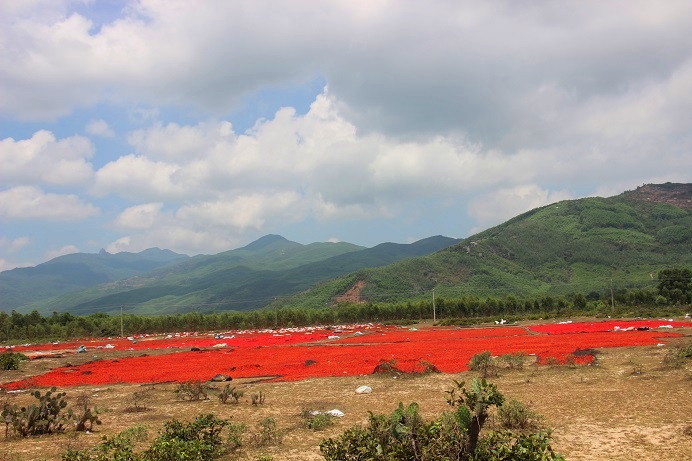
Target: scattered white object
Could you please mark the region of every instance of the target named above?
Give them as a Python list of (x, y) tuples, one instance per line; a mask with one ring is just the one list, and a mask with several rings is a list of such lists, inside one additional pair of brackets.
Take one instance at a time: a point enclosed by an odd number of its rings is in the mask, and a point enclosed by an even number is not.
[(687, 319), (688, 319), (692, 318), (692, 316), (688, 313), (687, 313), (684, 318)]
[(661, 325), (657, 328), (666, 328), (671, 329), (674, 327), (671, 325)]
[(354, 391), (358, 394), (368, 394), (372, 393), (372, 388), (368, 386), (364, 385), (362, 386), (360, 386)]
[(104, 348), (107, 349), (112, 349), (116, 347), (114, 345), (109, 343), (110, 344), (105, 345)]
[(221, 344), (216, 344), (212, 346), (214, 348), (218, 348), (225, 347), (228, 345), (225, 343), (219, 343)]
[(619, 326), (615, 326), (613, 329), (613, 331), (619, 331), (621, 328)]
[(662, 347), (666, 345), (663, 343), (659, 343), (658, 342), (657, 347)]
[(569, 324), (574, 323), (570, 320), (566, 320), (568, 321), (562, 321), (558, 323), (560, 324)]
[(344, 415), (345, 414), (341, 411), (337, 409), (333, 409), (326, 412), (326, 414), (327, 414), (334, 417), (343, 417)]
[(340, 336), (332, 335), (327, 337), (329, 338), (328, 339), (332, 340), (336, 339), (340, 339)]

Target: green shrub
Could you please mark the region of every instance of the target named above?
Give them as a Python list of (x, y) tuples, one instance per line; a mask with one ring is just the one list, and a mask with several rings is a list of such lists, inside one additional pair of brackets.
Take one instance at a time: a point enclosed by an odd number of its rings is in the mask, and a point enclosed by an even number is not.
[(258, 431), (252, 435), (253, 443), (255, 446), (260, 447), (274, 445), (278, 445), (282, 444), (283, 434), (277, 427), (277, 424), (275, 419), (271, 417), (265, 417), (257, 423)]
[(469, 369), (473, 371), (479, 371), (482, 378), (486, 378), (490, 376), (497, 376), (497, 367), (493, 358), (489, 351), (485, 351), (480, 353), (475, 354), (471, 359), (468, 365)]
[(28, 357), (24, 354), (12, 352), (4, 352), (0, 354), (0, 369), (5, 371), (14, 370), (18, 370), (22, 361), (28, 360)]
[(501, 426), (505, 429), (512, 429), (519, 430), (534, 429), (540, 427), (542, 421), (542, 417), (531, 411), (529, 407), (521, 402), (516, 400), (511, 400), (501, 406), (498, 410), (498, 418)]
[(303, 419), (303, 426), (309, 429), (316, 431), (321, 430), (333, 425), (333, 417), (329, 414), (324, 412), (308, 410), (306, 409), (301, 412), (301, 416)]
[(325, 439), (320, 443), (320, 450), (326, 461), (408, 461), (412, 460), (429, 461), (445, 460), (482, 461), (517, 460), (521, 461), (538, 460), (547, 461), (564, 459), (554, 452), (550, 445), (550, 432), (525, 433), (508, 430), (492, 431), (485, 435), (481, 433), (492, 407), (501, 408), (505, 400), (494, 385), (474, 378), (468, 390), (463, 383), (455, 382), (456, 387), (449, 391), (448, 403), (454, 408), (454, 412), (444, 412), (431, 422), (425, 422), (420, 415), (418, 405), (414, 403), (407, 406), (401, 404), (390, 416), (370, 413), (367, 427), (355, 426), (347, 430), (338, 437)]
[(197, 401), (201, 399), (207, 400), (208, 396), (201, 381), (197, 380), (193, 380), (182, 383), (179, 383), (175, 391), (176, 395), (176, 398), (180, 400)]

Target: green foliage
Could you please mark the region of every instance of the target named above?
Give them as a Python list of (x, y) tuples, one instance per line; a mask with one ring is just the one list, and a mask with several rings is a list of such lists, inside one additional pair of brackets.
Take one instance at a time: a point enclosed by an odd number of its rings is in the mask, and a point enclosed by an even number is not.
[(493, 431), (481, 440), (474, 455), (471, 459), (475, 461), (545, 461), (549, 460), (558, 461), (564, 461), (564, 457), (554, 452), (550, 445), (551, 435), (549, 431), (541, 431), (534, 433), (519, 433), (507, 431)]
[(260, 447), (275, 445), (281, 445), (283, 438), (283, 432), (277, 428), (277, 424), (275, 419), (271, 417), (266, 417), (258, 422), (256, 432), (251, 435), (253, 445)]
[(135, 449), (138, 444), (147, 440), (147, 431), (144, 426), (138, 425), (109, 437), (104, 436), (101, 443), (90, 449), (78, 450), (70, 449), (61, 455), (61, 461), (135, 461), (142, 460), (141, 456), (135, 453)]
[(668, 349), (664, 357), (663, 362), (664, 367), (668, 368), (677, 369), (682, 368), (692, 357), (692, 343), (688, 343), (687, 345), (681, 346), (676, 346)]
[(204, 388), (204, 386), (200, 380), (192, 380), (183, 383), (179, 383), (174, 391), (178, 400), (198, 401), (201, 399), (207, 400), (208, 396)]
[(20, 353), (10, 352), (9, 351), (0, 354), (0, 370), (18, 370), (22, 361), (29, 359), (26, 355)]
[(660, 295), (667, 299), (670, 303), (677, 304), (687, 304), (692, 302), (692, 270), (684, 268), (673, 268), (660, 271), (658, 275), (658, 291)]
[(498, 410), (498, 417), (501, 427), (505, 429), (523, 430), (530, 429), (537, 429), (542, 423), (542, 417), (531, 410), (528, 406), (517, 400), (512, 400), (502, 405)]
[(19, 408), (15, 405), (11, 406), (5, 405), (3, 409), (2, 416), (16, 434), (22, 437), (60, 432), (64, 430), (69, 420), (69, 416), (61, 411), (68, 405), (64, 398), (66, 393), (56, 393), (56, 388), (53, 387), (43, 395), (37, 390), (30, 394), (38, 400), (37, 404), (33, 403), (24, 407)]
[(333, 417), (329, 414), (325, 412), (321, 411), (304, 409), (300, 415), (303, 421), (303, 426), (308, 429), (316, 431), (322, 430), (333, 425)]
[(507, 368), (512, 369), (523, 369), (526, 359), (526, 353), (520, 352), (521, 353), (510, 354), (512, 353), (505, 354), (500, 357), (500, 361), (504, 363)]
[(161, 461), (203, 461), (216, 459), (226, 452), (226, 448), (222, 434), (225, 427), (229, 426), (230, 420), (220, 419), (212, 414), (201, 414), (191, 423), (182, 423), (176, 420), (165, 422), (163, 432), (158, 436), (150, 447), (142, 453), (142, 460)]
[(414, 403), (407, 406), (401, 404), (390, 416), (370, 413), (367, 427), (356, 426), (348, 429), (338, 437), (325, 439), (320, 443), (320, 450), (326, 461), (403, 461), (416, 460), (420, 461), (469, 460), (563, 460), (550, 448), (550, 432), (536, 432), (491, 431), (486, 436), (480, 435), (491, 408), (503, 406), (504, 398), (493, 385), (483, 380), (474, 379), (469, 390), (464, 383), (455, 382), (456, 387), (449, 391), (448, 403), (456, 409), (453, 413), (445, 412), (431, 422), (425, 422), (420, 415), (418, 405)]
[(482, 378), (486, 378), (490, 376), (497, 376), (497, 366), (494, 359), (489, 351), (485, 351), (473, 355), (468, 365), (469, 369), (473, 371), (479, 371)]

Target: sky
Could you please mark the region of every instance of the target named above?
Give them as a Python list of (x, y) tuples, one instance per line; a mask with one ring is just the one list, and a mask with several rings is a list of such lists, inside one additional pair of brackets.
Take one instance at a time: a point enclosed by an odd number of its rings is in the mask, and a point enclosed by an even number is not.
[(434, 235), (464, 238), (533, 208), (566, 199), (614, 195), (649, 183), (692, 182), (692, 5), (691, 1), (541, 1), (221, 0), (1, 0), (0, 5), (0, 270), (34, 265), (71, 252), (137, 252), (156, 246), (191, 255), (212, 254), (241, 247), (266, 234), (278, 234), (300, 243), (344, 241), (369, 247), (384, 242), (408, 243)]

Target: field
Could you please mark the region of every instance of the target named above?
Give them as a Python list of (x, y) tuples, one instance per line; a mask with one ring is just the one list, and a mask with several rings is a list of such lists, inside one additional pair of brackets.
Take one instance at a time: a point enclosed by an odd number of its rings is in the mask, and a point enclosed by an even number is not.
[[(13, 349), (32, 357), (19, 371), (3, 371), (0, 380), (13, 401), (20, 404), (31, 400), (25, 389), (55, 385), (66, 392), (71, 405), (79, 395), (90, 395), (92, 405), (100, 407), (103, 424), (90, 434), (72, 432), (26, 439), (0, 439), (0, 460), (56, 459), (69, 447), (84, 447), (98, 443), (102, 435), (111, 435), (136, 424), (146, 424), (154, 436), (164, 421), (173, 418), (188, 420), (206, 411), (247, 424), (252, 433), (262, 418), (273, 417), (284, 436), (281, 445), (258, 447), (245, 444), (239, 459), (252, 460), (271, 455), (275, 460), (319, 460), (319, 440), (366, 421), (369, 411), (390, 413), (399, 403), (418, 402), (425, 417), (431, 418), (446, 409), (445, 394), (455, 380), (468, 380), (475, 375), (465, 367), (474, 354), (488, 349), (494, 355), (527, 353), (526, 366), (521, 369), (502, 369), (493, 380), (508, 399), (515, 398), (531, 405), (554, 430), (554, 448), (571, 460), (688, 459), (692, 444), (692, 372), (689, 362), (681, 369), (663, 368), (663, 356), (675, 344), (688, 344), (692, 335), (692, 323), (687, 320), (674, 322), (669, 320), (576, 321), (569, 323), (503, 325), (474, 328), (433, 327), (425, 324), (407, 328), (376, 325), (352, 325), (340, 327), (204, 334), (186, 333), (164, 337), (132, 337), (128, 339), (95, 339), (69, 343), (18, 346)], [(245, 392), (238, 404), (221, 404), (215, 395), (224, 383), (209, 383), (209, 400), (193, 401), (176, 400), (178, 382), (193, 380), (207, 381), (217, 373), (232, 375), (234, 385)], [(303, 426), (302, 410), (325, 410), (338, 409), (345, 414), (332, 426), (317, 432)], [(144, 411), (131, 411), (133, 393), (147, 389)], [(261, 392), (267, 396), (264, 405), (251, 405), (249, 396)], [(373, 375), (374, 369), (384, 363), (401, 371)], [(357, 395), (354, 390), (363, 384), (372, 387), (372, 394)], [(431, 364), (443, 373), (422, 373)], [(83, 344), (87, 352), (75, 352)]]

